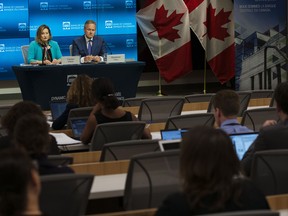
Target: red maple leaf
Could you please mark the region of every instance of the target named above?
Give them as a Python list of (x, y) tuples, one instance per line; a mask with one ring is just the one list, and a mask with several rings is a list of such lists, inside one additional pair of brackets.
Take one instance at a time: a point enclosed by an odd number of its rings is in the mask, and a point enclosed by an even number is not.
[(180, 21), (184, 13), (177, 14), (175, 9), (173, 12), (173, 13), (168, 16), (167, 17), (168, 11), (169, 10), (165, 10), (165, 8), (163, 4), (159, 9), (156, 9), (155, 18), (154, 16), (154, 21), (151, 21), (152, 25), (154, 26), (156, 30), (152, 31), (153, 32), (148, 33), (148, 35), (156, 31), (158, 32), (158, 36), (160, 39), (165, 38), (170, 41), (174, 42), (175, 39), (180, 38), (179, 33), (178, 35), (178, 30), (173, 28), (174, 27), (180, 24), (182, 24), (182, 22)]
[(204, 23), (204, 24), (207, 28), (207, 32), (202, 36), (204, 36), (207, 34), (210, 40), (213, 37), (220, 40), (224, 41), (225, 38), (230, 36), (230, 35), (227, 30), (229, 28), (221, 27), (226, 24), (230, 22), (229, 17), (232, 11), (230, 11), (224, 12), (223, 8), (216, 16), (216, 9), (211, 6), (213, 5), (210, 4), (207, 9), (207, 19)]

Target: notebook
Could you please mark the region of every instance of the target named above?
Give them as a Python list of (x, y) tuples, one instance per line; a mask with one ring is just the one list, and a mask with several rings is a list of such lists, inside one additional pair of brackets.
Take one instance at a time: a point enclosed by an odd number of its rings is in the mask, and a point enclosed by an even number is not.
[(64, 111), (66, 108), (67, 102), (65, 101), (50, 101), (50, 108), (51, 112), (52, 120), (53, 121), (59, 117)]
[(181, 139), (183, 134), (184, 133), (188, 131), (187, 129), (170, 129), (166, 130), (160, 130), (161, 138), (163, 140), (170, 140)]
[(229, 135), (232, 141), (233, 145), (233, 146), (240, 161), (242, 159), (245, 153), (246, 152), (257, 137), (258, 136), (258, 132), (253, 132), (255, 133), (249, 133), (233, 134)]
[(175, 139), (173, 140), (159, 140), (158, 142), (160, 150), (160, 151), (164, 152), (162, 151), (173, 150), (180, 149), (180, 145), (181, 139)]
[(88, 119), (88, 117), (73, 117), (69, 119), (71, 120), (70, 121), (73, 137), (73, 138), (78, 139), (80, 139), (80, 137), (85, 127), (86, 123)]

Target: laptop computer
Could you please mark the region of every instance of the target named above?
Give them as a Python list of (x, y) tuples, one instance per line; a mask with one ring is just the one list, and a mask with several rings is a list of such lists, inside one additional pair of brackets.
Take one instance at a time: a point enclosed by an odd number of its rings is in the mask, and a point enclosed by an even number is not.
[(257, 137), (258, 136), (258, 132), (253, 132), (251, 133), (246, 133), (234, 134), (230, 134), (229, 137), (231, 138), (233, 145), (234, 148), (237, 155), (240, 161), (242, 159), (245, 153), (246, 152)]
[(85, 127), (86, 123), (88, 119), (88, 117), (73, 117), (69, 119), (71, 120), (70, 121), (72, 132), (73, 138), (76, 139), (80, 139), (80, 137)]
[(187, 129), (170, 129), (166, 130), (160, 130), (161, 138), (163, 140), (175, 140), (175, 139), (177, 140), (182, 138), (183, 133), (187, 132), (189, 130)]
[(180, 149), (180, 145), (181, 139), (175, 139), (173, 140), (159, 140), (158, 142), (160, 150), (160, 151), (164, 152), (162, 151), (173, 150)]
[(52, 120), (53, 121), (59, 117), (64, 111), (66, 108), (67, 102), (65, 101), (50, 101), (50, 108), (51, 112)]

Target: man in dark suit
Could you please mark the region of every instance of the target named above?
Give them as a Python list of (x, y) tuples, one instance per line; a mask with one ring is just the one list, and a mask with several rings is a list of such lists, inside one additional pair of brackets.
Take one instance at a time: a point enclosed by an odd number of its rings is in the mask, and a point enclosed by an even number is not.
[(288, 141), (287, 143), (288, 137), (288, 82), (279, 83), (274, 92), (274, 97), (276, 104), (276, 108), (278, 116), (280, 121), (278, 123), (273, 120), (268, 120), (263, 124), (263, 128), (260, 131), (258, 136), (254, 142), (250, 147), (246, 153), (245, 153), (241, 162), (243, 168), (246, 175), (250, 177), (251, 167), (252, 163), (255, 152), (259, 151), (277, 149), (288, 149)]
[(97, 62), (103, 61), (103, 57), (106, 52), (106, 46), (104, 41), (101, 37), (95, 36), (96, 30), (96, 22), (92, 20), (87, 20), (84, 25), (84, 35), (78, 38), (73, 40), (72, 45), (72, 55), (75, 56), (80, 55), (81, 57), (81, 63), (92, 62), (92, 61)]

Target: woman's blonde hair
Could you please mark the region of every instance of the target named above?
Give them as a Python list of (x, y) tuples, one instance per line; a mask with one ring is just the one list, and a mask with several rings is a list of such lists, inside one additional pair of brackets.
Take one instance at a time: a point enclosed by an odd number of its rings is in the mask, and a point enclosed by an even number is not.
[(77, 76), (72, 83), (67, 93), (66, 101), (70, 104), (76, 104), (80, 107), (94, 106), (93, 101), (91, 94), (91, 86), (93, 79), (87, 75), (86, 74), (82, 74)]

